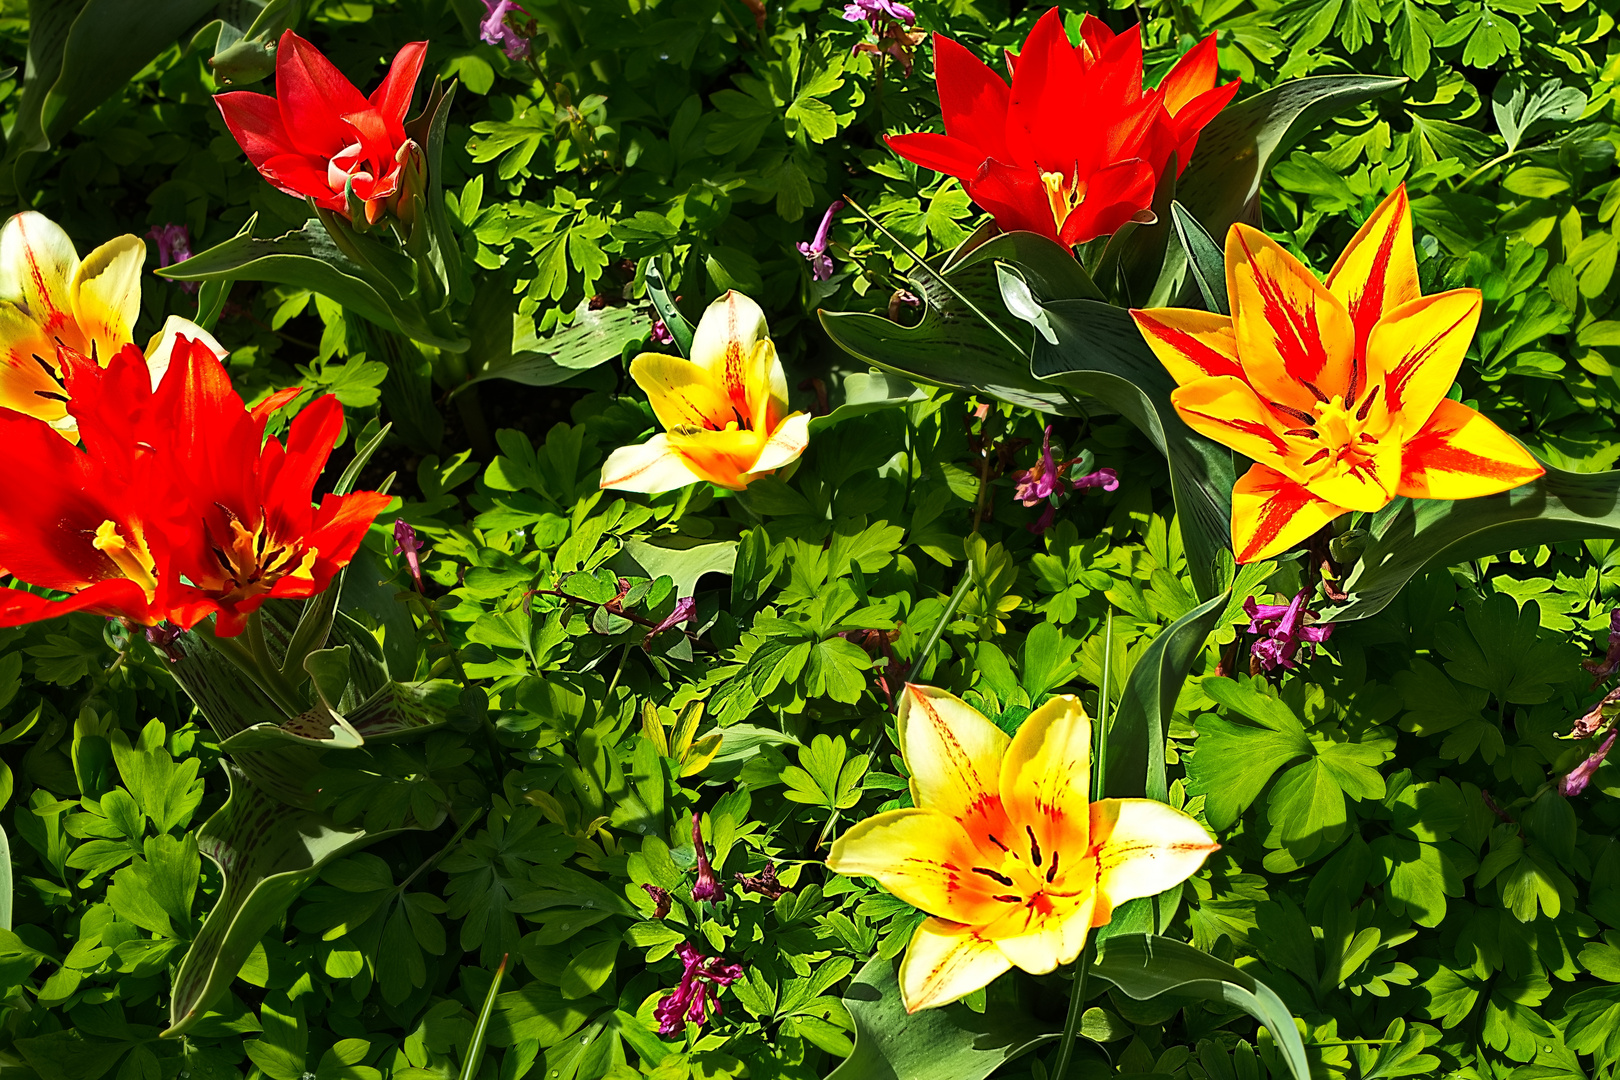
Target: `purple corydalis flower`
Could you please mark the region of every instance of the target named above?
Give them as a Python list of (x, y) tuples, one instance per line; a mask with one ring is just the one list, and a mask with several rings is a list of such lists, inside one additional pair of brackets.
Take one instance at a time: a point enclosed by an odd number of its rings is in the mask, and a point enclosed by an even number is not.
[(708, 858), (701, 830), (701, 816), (694, 812), (693, 829), (693, 839), (697, 862), (697, 877), (691, 891), (692, 899), (700, 902), (707, 901), (714, 902), (720, 900), (722, 893)]
[[(189, 247), (189, 229), (183, 224), (168, 223), (161, 226), (154, 226), (144, 235), (158, 246), (159, 268), (170, 266), (190, 259), (192, 254)], [(199, 286), (197, 282), (174, 282), (186, 293), (195, 293)]]
[(1561, 779), (1559, 786), (1559, 793), (1567, 798), (1578, 795), (1584, 791), (1616, 742), (1617, 736), (1620, 736), (1620, 728), (1612, 729), (1607, 738), (1598, 749), (1573, 770)]
[(682, 622), (690, 620), (694, 616), (696, 604), (694, 596), (679, 598), (672, 612), (651, 629), (643, 640), (643, 648), (648, 647), (659, 634)]
[(916, 16), (913, 10), (892, 0), (853, 0), (844, 7), (843, 17), (846, 21), (855, 22), (866, 21), (874, 33), (879, 32), (884, 19), (894, 19), (904, 23), (908, 27), (915, 24)]
[(425, 594), (421, 569), (421, 556), (424, 550), (419, 541), (412, 526), (402, 518), (395, 520), (393, 532), (396, 545), (393, 553), (397, 555), (403, 554), (405, 558), (418, 592)]
[(761, 872), (752, 876), (741, 873), (734, 874), (743, 891), (759, 894), (769, 900), (775, 900), (789, 891), (787, 887), (778, 880), (776, 869), (773, 863), (767, 863)]
[(530, 42), (513, 28), (508, 21), (513, 12), (528, 14), (513, 0), (484, 0), (487, 16), (480, 26), (480, 38), (484, 43), (500, 45), (509, 59), (518, 60), (526, 58), (530, 51)]
[(643, 884), (642, 887), (655, 904), (654, 917), (662, 920), (669, 914), (672, 904), (672, 897), (668, 891), (660, 887), (649, 884)]
[(1050, 444), (1051, 428), (1049, 424), (1044, 430), (1041, 453), (1035, 466), (1013, 474), (1015, 485), (1014, 497), (1027, 507), (1033, 507), (1045, 501), (1048, 505), (1037, 521), (1026, 526), (1027, 530), (1037, 535), (1043, 534), (1054, 523), (1056, 502), (1073, 490), (1095, 488), (1112, 492), (1120, 485), (1117, 472), (1109, 467), (1070, 480), (1066, 474), (1079, 458), (1057, 462), (1052, 453)]
[(834, 267), (832, 260), (826, 253), (829, 242), (830, 229), (836, 214), (845, 207), (844, 201), (838, 198), (830, 204), (812, 241), (808, 243), (801, 242), (796, 245), (798, 251), (811, 263), (813, 281), (823, 281), (831, 277)]
[(1301, 648), (1328, 640), (1334, 628), (1332, 624), (1308, 625), (1315, 616), (1306, 607), (1307, 590), (1301, 590), (1288, 605), (1258, 604), (1252, 596), (1245, 601), (1244, 610), (1251, 620), (1246, 632), (1259, 636), (1251, 650), (1255, 667), (1268, 674), (1280, 669), (1294, 669)]
[(170, 622), (164, 622), (144, 628), (144, 635), (148, 643), (155, 649), (163, 653), (169, 663), (177, 663), (185, 657), (176, 642), (185, 631)]
[(675, 951), (685, 967), (677, 988), (654, 1009), (660, 1035), (669, 1036), (679, 1033), (685, 1020), (702, 1025), (710, 1015), (718, 1017), (722, 1013), (715, 988), (729, 986), (744, 975), (742, 965), (716, 957), (704, 957), (690, 943), (683, 942)]
[(663, 319), (655, 319), (650, 335), (653, 341), (661, 345), (673, 345), (675, 340)]

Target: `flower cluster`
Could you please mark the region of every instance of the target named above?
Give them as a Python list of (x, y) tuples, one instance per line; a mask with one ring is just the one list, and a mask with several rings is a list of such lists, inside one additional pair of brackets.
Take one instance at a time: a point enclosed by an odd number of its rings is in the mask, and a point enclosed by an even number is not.
[(1027, 507), (1034, 507), (1044, 502), (1048, 504), (1037, 521), (1027, 526), (1028, 530), (1038, 535), (1044, 533), (1054, 522), (1056, 509), (1063, 497), (1073, 490), (1095, 488), (1110, 492), (1119, 489), (1118, 473), (1112, 468), (1103, 468), (1078, 477), (1068, 478), (1067, 473), (1079, 458), (1057, 462), (1051, 451), (1051, 425), (1046, 425), (1043, 435), (1041, 455), (1035, 466), (1011, 475), (1015, 486), (1014, 497)]
[(1257, 637), (1251, 648), (1251, 656), (1256, 673), (1271, 674), (1279, 670), (1294, 668), (1302, 649), (1309, 655), (1309, 647), (1325, 641), (1330, 637), (1334, 628), (1333, 624), (1310, 625), (1315, 616), (1305, 605), (1310, 591), (1301, 589), (1287, 605), (1260, 604), (1251, 596), (1244, 601), (1243, 610), (1251, 619), (1246, 632)]
[(690, 943), (682, 942), (675, 951), (684, 966), (683, 974), (675, 990), (656, 1007), (654, 1015), (659, 1024), (659, 1034), (666, 1036), (677, 1034), (686, 1022), (702, 1024), (711, 1016), (719, 1016), (722, 1010), (714, 988), (729, 986), (744, 975), (744, 970), (740, 964), (702, 955)]

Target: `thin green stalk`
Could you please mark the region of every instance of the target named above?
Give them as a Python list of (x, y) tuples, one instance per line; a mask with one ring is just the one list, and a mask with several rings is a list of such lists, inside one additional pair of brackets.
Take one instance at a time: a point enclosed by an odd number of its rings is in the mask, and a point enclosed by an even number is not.
[[(271, 674), (263, 669), (254, 652), (237, 638), (219, 637), (213, 633), (213, 628), (206, 622), (199, 622), (195, 629), (208, 637), (217, 650), (246, 675), (269, 697), (274, 704), (289, 716), (297, 716), (305, 711), (305, 707), (283, 691), (280, 681), (273, 678)], [(270, 672), (275, 671), (271, 664)], [(251, 618), (258, 618), (256, 613)]]
[[(1095, 956), (1095, 938), (1089, 935), (1075, 973), (1068, 1012), (1058, 1058), (1052, 1073), (1052, 1080), (1064, 1080), (1071, 1062), (1083, 1018), (1089, 970)], [(1109, 711), (1112, 641), (1112, 610), (1110, 606), (1105, 618), (1105, 639), (1103, 653), (1103, 666), (1094, 735), (1090, 789), (1094, 795), (1102, 795), (1105, 776), (1107, 733), (1111, 718)]]
[[(932, 629), (923, 647), (918, 654), (918, 665), (927, 662), (949, 623), (954, 616), (972, 582), (973, 572), (971, 560), (967, 562), (962, 578), (950, 598), (943, 613)], [(918, 671), (919, 678), (924, 677), (924, 672)], [(932, 676), (932, 666), (926, 674)]]

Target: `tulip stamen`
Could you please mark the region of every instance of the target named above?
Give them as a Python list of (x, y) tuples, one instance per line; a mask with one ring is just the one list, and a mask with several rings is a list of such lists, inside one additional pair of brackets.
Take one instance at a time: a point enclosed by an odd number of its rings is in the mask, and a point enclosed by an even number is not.
[(973, 867), (972, 872), (985, 876), (1007, 887), (1015, 887), (1015, 882), (1010, 878), (996, 871), (983, 867)]
[(1039, 844), (1031, 826), (1026, 825), (1025, 828), (1030, 840), (1031, 848), (1031, 857), (1034, 864), (1038, 869), (1042, 864), (1042, 856)]
[(1270, 406), (1275, 410), (1301, 422), (1310, 427), (1314, 427), (1316, 421), (1313, 415), (1302, 410), (1297, 409), (1275, 402), (1269, 402)]
[(1060, 852), (1054, 849), (1050, 866), (1045, 876), (1045, 881), (1049, 884), (1053, 882), (1058, 870)]
[(1000, 849), (1004, 852), (1010, 853), (1010, 849), (1004, 844), (993, 834), (988, 834), (987, 832), (988, 839)]

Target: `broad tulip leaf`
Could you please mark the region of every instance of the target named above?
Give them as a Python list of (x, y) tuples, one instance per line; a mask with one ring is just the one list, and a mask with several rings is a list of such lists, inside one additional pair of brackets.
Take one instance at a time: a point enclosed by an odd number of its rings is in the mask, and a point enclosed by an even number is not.
[(1221, 621), (1230, 597), (1230, 592), (1218, 595), (1190, 611), (1160, 632), (1146, 647), (1132, 669), (1107, 732), (1107, 773), (1102, 794), (1112, 798), (1143, 797), (1167, 802), (1168, 794), (1164, 749), (1168, 721), (1187, 676), (1211, 633)]
[(828, 1080), (983, 1080), (1006, 1061), (1040, 1043), (1050, 1030), (1017, 1006), (1011, 995), (1011, 980), (1001, 979), (991, 985), (985, 1012), (979, 1014), (958, 1003), (906, 1015), (898, 984), (898, 960), (873, 959), (864, 964), (844, 993), (844, 1000), (856, 1024), (855, 1050), (828, 1076)]
[[(1193, 583), (1200, 598), (1211, 598), (1225, 586), (1226, 565), (1230, 560), (1230, 494), (1236, 475), (1231, 452), (1191, 430), (1174, 411), (1169, 399), (1175, 384), (1142, 339), (1126, 311), (1097, 301), (1070, 299), (1035, 300), (1048, 332), (1035, 335), (1031, 369), (1047, 383), (1098, 398), (1134, 423), (1168, 459), (1176, 508)], [(1023, 312), (1031, 306), (1018, 274), (1003, 273), (1002, 284), (1010, 309)]]
[(12, 861), (9, 840), (4, 829), (0, 827), (0, 927), (8, 931), (12, 929), (12, 919), (14, 896)]
[(485, 361), (455, 392), (459, 393), (468, 386), (491, 379), (502, 379), (536, 387), (556, 385), (624, 355), (626, 348), (645, 339), (649, 319), (643, 310), (632, 307), (613, 307), (591, 312), (583, 303), (571, 324), (545, 339), (534, 338), (532, 321), (526, 317), (519, 320), (509, 353)]
[(230, 794), (225, 804), (209, 818), (198, 835), (199, 850), (219, 866), (222, 878), (220, 897), (182, 960), (174, 985), (167, 1038), (186, 1032), (227, 988), (259, 940), (278, 923), (297, 896), (329, 861), (399, 832), (339, 828), (324, 814), (285, 806), (251, 782), (240, 769), (222, 761), (230, 783)]
[(1142, 1001), (1168, 993), (1198, 997), (1239, 1007), (1269, 1029), (1294, 1080), (1310, 1080), (1310, 1070), (1304, 1047), (1287, 1006), (1270, 988), (1229, 964), (1185, 943), (1147, 934), (1113, 936), (1104, 943), (1090, 974), (1106, 981), (1131, 998)]
[(121, 90), (127, 82), (215, 6), (218, 0), (31, 0), (28, 4), (28, 67), (8, 154), (17, 188), (22, 193), (33, 157), (46, 151), (111, 95)]
[(649, 298), (670, 335), (674, 340), (674, 344), (681, 356), (689, 358), (695, 329), (680, 311), (668, 293), (661, 274), (655, 261), (649, 261), (645, 273), (645, 279)]
[(1009, 315), (1002, 300), (996, 270), (998, 260), (1016, 264), (1039, 296), (1102, 298), (1075, 258), (1058, 244), (1034, 233), (1020, 232), (999, 235), (974, 245), (980, 233), (956, 250), (939, 268), (919, 264), (908, 276), (924, 305), (922, 320), (909, 327), (874, 314), (819, 312), (822, 324), (835, 343), (859, 359), (917, 382), (968, 390), (1046, 412), (1076, 413), (1078, 409), (1062, 388), (1043, 384), (1030, 370), (1028, 355), (1031, 331), (1024, 321)]
[(1230, 304), (1227, 290), (1223, 250), (1187, 209), (1178, 202), (1172, 205), (1171, 212), (1174, 228), (1188, 262), (1189, 270), (1204, 300), (1206, 311), (1230, 316)]
[(389, 298), (379, 286), (399, 285), (400, 268), (383, 261), (380, 268), (359, 263), (343, 251), (318, 219), (309, 219), (301, 229), (273, 238), (257, 238), (252, 234), (258, 218), (254, 214), (233, 238), (159, 271), (160, 275), (175, 281), (252, 280), (292, 285), (316, 291), (380, 326), (398, 331), (421, 343), (456, 352), (467, 349), (467, 340), (454, 335), (453, 328), (429, 327), (423, 316), (400, 297)]
[(1322, 613), (1323, 621), (1352, 621), (1371, 617), (1388, 605), (1410, 579), (1430, 566), (1447, 566), (1509, 550), (1583, 539), (1620, 538), (1620, 472), (1574, 473), (1548, 466), (1545, 477), (1498, 495), (1456, 501), (1397, 499), (1373, 516), (1365, 549), (1345, 588), (1351, 597), (1345, 605)]
[[(1295, 148), (1308, 133), (1334, 117), (1404, 85), (1405, 79), (1379, 76), (1348, 75), (1308, 77), (1287, 82), (1228, 106), (1201, 132), (1192, 159), (1178, 181), (1175, 198), (1221, 243), (1232, 223), (1255, 219), (1253, 206), (1261, 184), (1271, 167)], [(1144, 307), (1181, 303), (1187, 264), (1184, 248), (1169, 244), (1159, 279)]]

